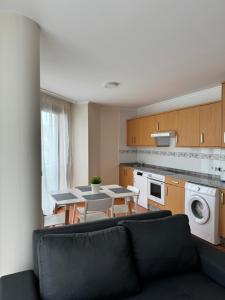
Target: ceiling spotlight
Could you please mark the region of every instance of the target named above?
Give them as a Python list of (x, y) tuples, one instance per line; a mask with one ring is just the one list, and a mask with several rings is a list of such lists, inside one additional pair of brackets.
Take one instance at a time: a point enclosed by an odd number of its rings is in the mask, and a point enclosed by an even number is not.
[(103, 87), (106, 88), (115, 88), (119, 86), (121, 84), (118, 82), (114, 81), (111, 81), (103, 83)]

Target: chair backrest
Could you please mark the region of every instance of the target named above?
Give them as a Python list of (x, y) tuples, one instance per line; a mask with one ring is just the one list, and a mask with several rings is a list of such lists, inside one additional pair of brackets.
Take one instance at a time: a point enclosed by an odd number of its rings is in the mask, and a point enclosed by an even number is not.
[(128, 184), (127, 189), (139, 195), (140, 191), (140, 189), (134, 186), (129, 185)]
[(132, 197), (134, 202), (138, 203), (139, 193), (140, 195), (140, 189), (134, 186), (129, 185), (128, 184), (127, 189), (135, 193), (136, 195)]
[(85, 203), (85, 210), (88, 211), (94, 211), (105, 212), (112, 207), (113, 207), (113, 199), (111, 198), (106, 198), (106, 199), (88, 200)]

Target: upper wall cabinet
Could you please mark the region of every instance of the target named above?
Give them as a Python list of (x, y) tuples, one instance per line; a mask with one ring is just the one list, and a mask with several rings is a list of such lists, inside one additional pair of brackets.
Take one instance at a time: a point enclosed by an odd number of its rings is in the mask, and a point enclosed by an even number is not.
[(155, 116), (156, 123), (156, 127), (157, 131), (177, 131), (177, 125), (178, 127), (177, 120), (178, 122), (177, 117), (178, 112), (176, 111), (170, 111), (172, 112), (168, 112), (160, 114)]
[(140, 118), (140, 142), (142, 146), (155, 146), (155, 139), (151, 137), (151, 133), (155, 132), (156, 130), (156, 125), (155, 116), (147, 116), (149, 117), (144, 117)]
[(182, 147), (196, 147), (200, 145), (199, 123), (199, 107), (190, 107), (192, 108), (183, 109), (178, 111), (178, 115), (177, 116), (178, 120), (177, 141), (177, 146)]
[[(177, 137), (177, 147), (221, 147), (221, 122), (223, 127), (222, 134), (222, 146), (225, 147), (225, 82), (223, 85), (223, 101), (214, 102), (214, 103), (187, 108), (150, 116), (142, 117), (130, 120), (127, 121), (127, 146), (155, 146), (155, 139), (151, 137), (151, 133), (159, 131), (176, 131)], [(223, 114), (223, 120), (221, 118)]]
[(141, 138), (143, 129), (142, 120), (142, 118), (138, 118), (136, 119), (128, 120), (127, 123), (127, 145), (130, 146), (141, 146), (142, 144)]
[(222, 147), (225, 147), (225, 82), (223, 82), (222, 85)]
[(221, 101), (218, 102), (206, 105), (200, 106), (200, 147), (220, 147), (221, 145)]

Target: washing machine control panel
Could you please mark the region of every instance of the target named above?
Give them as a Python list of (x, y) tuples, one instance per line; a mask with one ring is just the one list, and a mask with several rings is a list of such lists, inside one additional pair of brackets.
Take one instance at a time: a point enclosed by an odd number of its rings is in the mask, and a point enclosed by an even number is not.
[(185, 185), (185, 189), (195, 192), (199, 192), (198, 193), (207, 195), (211, 196), (215, 196), (217, 192), (217, 189), (215, 188), (199, 185), (190, 183), (186, 183)]

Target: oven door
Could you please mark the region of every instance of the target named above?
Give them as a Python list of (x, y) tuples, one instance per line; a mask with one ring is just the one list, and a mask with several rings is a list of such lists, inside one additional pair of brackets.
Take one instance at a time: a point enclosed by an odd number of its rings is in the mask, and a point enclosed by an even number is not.
[(164, 182), (156, 181), (157, 180), (148, 179), (148, 199), (152, 200), (162, 205), (166, 204), (165, 203), (164, 198)]

